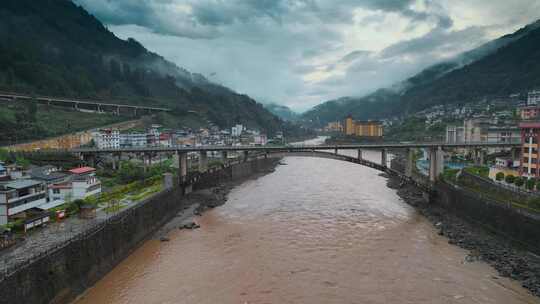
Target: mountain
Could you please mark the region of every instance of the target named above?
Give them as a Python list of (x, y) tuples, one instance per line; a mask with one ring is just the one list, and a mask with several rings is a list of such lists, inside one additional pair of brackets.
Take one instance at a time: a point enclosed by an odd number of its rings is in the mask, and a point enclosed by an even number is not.
[(429, 67), (417, 74), (387, 89), (381, 89), (362, 97), (347, 97), (332, 101), (325, 102), (302, 114), (302, 119), (319, 125), (340, 119), (349, 114), (361, 119), (375, 119), (415, 112), (436, 105), (475, 102), (485, 97), (506, 96), (515, 93), (524, 93), (530, 89), (540, 86), (540, 67), (536, 63), (540, 58), (540, 20), (511, 34), (498, 38), (470, 51), (464, 53), (451, 60), (439, 63)]
[[(0, 4), (0, 84), (0, 90), (64, 97), (90, 98), (130, 104), (167, 107), (173, 109), (172, 114), (159, 119), (173, 127), (189, 126), (191, 122), (204, 123), (211, 122), (223, 128), (239, 123), (265, 131), (270, 135), (278, 131), (289, 131), (288, 125), (265, 109), (262, 105), (248, 96), (239, 94), (225, 87), (212, 83), (200, 74), (192, 73), (149, 51), (134, 39), (123, 40), (118, 38), (97, 19), (81, 7), (67, 0), (2, 0)], [(2, 125), (4, 130), (20, 130), (23, 126), (14, 121), (10, 124)], [(26, 131), (21, 138), (31, 137)]]
[(295, 121), (297, 120), (299, 115), (296, 112), (292, 111), (289, 107), (272, 103), (270, 104), (265, 104), (265, 108), (275, 115), (286, 121)]

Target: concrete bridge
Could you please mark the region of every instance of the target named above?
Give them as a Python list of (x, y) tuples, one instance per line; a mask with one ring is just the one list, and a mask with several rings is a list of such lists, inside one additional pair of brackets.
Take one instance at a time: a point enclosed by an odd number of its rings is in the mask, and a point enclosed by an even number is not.
[(11, 93), (4, 93), (0, 92), (0, 100), (11, 102), (37, 102), (35, 103), (51, 106), (57, 106), (69, 108), (78, 111), (90, 111), (100, 113), (108, 112), (116, 115), (125, 114), (136, 116), (146, 114), (150, 114), (158, 112), (169, 112), (171, 109), (156, 107), (137, 106), (111, 103), (105, 103), (101, 101), (86, 100), (82, 100), (67, 98), (60, 98), (40, 96), (32, 96), (23, 94)]
[[(69, 152), (77, 154), (83, 160), (90, 164), (95, 164), (97, 158), (101, 155), (107, 155), (112, 158), (113, 168), (116, 168), (123, 153), (128, 153), (141, 156), (145, 166), (151, 163), (152, 156), (161, 153), (173, 154), (178, 165), (180, 182), (184, 181), (188, 172), (188, 153), (198, 153), (199, 172), (206, 172), (208, 168), (208, 152), (221, 153), (223, 161), (228, 162), (228, 154), (232, 152), (241, 153), (241, 160), (247, 161), (250, 156), (267, 157), (291, 155), (313, 157), (330, 158), (359, 164), (383, 171), (388, 172), (388, 154), (389, 150), (398, 152), (406, 156), (405, 177), (412, 178), (414, 169), (414, 151), (419, 148), (427, 149), (429, 157), (429, 181), (433, 182), (437, 180), (444, 169), (444, 151), (459, 148), (465, 148), (473, 150), (477, 164), (483, 164), (487, 148), (515, 148), (520, 147), (520, 143), (397, 143), (375, 143), (373, 144), (343, 145), (324, 145), (316, 146), (300, 145), (278, 146), (212, 146), (190, 147), (140, 147), (116, 149), (106, 149), (84, 148), (69, 150)], [(376, 150), (381, 152), (380, 164), (364, 159), (362, 154), (363, 150)], [(339, 150), (353, 150), (357, 151), (356, 157), (339, 154)]]

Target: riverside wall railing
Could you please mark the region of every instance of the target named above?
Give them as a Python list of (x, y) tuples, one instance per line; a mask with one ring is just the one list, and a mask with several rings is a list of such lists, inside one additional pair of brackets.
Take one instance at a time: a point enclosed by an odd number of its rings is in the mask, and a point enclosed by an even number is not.
[(510, 195), (518, 195), (521, 199), (525, 200), (532, 199), (540, 197), (540, 191), (528, 191), (524, 189), (514, 186), (509, 185), (504, 182), (496, 182), (488, 178), (480, 176), (470, 173), (465, 170), (461, 170), (460, 178), (464, 179), (469, 182), (479, 185), (479, 186), (494, 192), (499, 193), (503, 192)]
[(97, 233), (104, 230), (108, 227), (117, 225), (137, 211), (137, 210), (147, 208), (147, 205), (151, 204), (155, 201), (167, 196), (172, 195), (177, 191), (179, 196), (180, 188), (177, 187), (172, 189), (162, 191), (152, 195), (136, 205), (120, 212), (106, 219), (94, 222), (86, 226), (84, 230), (78, 233), (72, 235), (63, 242), (53, 246), (32, 256), (25, 260), (9, 266), (0, 274), (0, 282), (9, 277), (24, 269), (35, 262), (58, 251), (71, 245), (72, 243), (88, 239)]

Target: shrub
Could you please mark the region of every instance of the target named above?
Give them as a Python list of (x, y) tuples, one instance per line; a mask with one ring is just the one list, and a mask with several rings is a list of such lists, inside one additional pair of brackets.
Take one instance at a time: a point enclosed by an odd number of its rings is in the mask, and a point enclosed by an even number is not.
[(515, 177), (514, 184), (518, 187), (522, 187), (525, 183), (525, 179), (522, 177), (517, 177), (516, 179)]
[(538, 181), (536, 185), (536, 190), (540, 191), (540, 181)]
[(510, 184), (514, 183), (515, 179), (515, 176), (511, 174), (507, 175), (505, 178), (505, 182), (509, 184)]
[(528, 201), (528, 206), (531, 208), (536, 209), (540, 209), (540, 198), (534, 198)]
[(526, 188), (529, 190), (533, 190), (536, 184), (536, 183), (535, 179), (531, 179), (533, 178), (529, 179), (528, 179), (526, 183)]
[(497, 181), (501, 181), (504, 180), (505, 176), (503, 172), (498, 172), (496, 175), (496, 179)]

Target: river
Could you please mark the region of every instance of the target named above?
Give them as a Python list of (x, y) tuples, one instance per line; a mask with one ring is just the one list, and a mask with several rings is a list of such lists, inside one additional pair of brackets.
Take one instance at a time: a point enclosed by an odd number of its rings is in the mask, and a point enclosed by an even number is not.
[[(81, 297), (76, 303), (181, 303), (192, 304), (297, 303), (503, 303), (540, 303), (539, 299), (531, 295), (516, 282), (498, 276), (493, 268), (482, 262), (465, 262), (467, 251), (448, 244), (447, 239), (439, 235), (430, 223), (401, 200), (394, 191), (386, 187), (386, 179), (379, 176), (379, 172), (354, 164), (327, 159), (287, 157), (274, 173), (243, 183), (232, 190), (225, 205), (212, 210), (196, 219), (202, 228), (193, 231), (173, 230), (168, 234), (170, 241), (149, 240)], [(377, 159), (379, 155), (364, 152), (364, 157)]]

